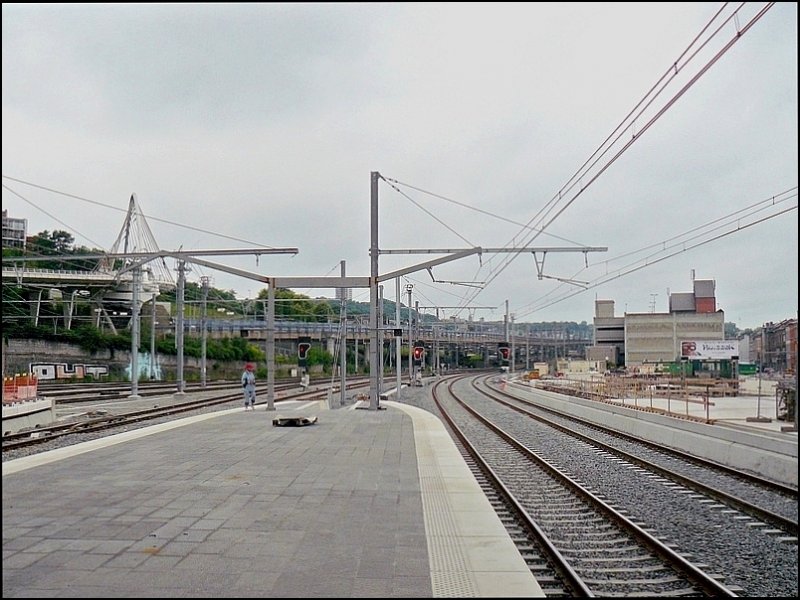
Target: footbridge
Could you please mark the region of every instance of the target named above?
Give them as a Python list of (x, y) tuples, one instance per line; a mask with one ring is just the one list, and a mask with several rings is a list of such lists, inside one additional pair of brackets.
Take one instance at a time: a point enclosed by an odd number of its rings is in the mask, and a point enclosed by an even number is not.
[[(77, 302), (88, 302), (92, 305), (96, 326), (102, 320), (114, 331), (113, 313), (128, 312), (133, 298), (134, 275), (130, 268), (132, 260), (124, 257), (133, 252), (158, 252), (158, 244), (134, 195), (131, 195), (123, 226), (109, 252), (100, 254), (52, 256), (48, 255), (38, 256), (4, 257), (2, 267), (2, 285), (35, 290), (33, 294), (19, 300), (30, 305), (30, 313), (37, 325), (43, 302), (59, 302), (63, 304), (64, 326), (69, 330)], [(142, 271), (137, 291), (137, 297), (139, 305), (152, 301), (163, 291), (175, 288), (175, 282), (165, 262), (161, 261), (150, 261)], [(77, 259), (98, 260), (94, 270), (47, 269), (37, 268), (36, 262), (61, 260), (66, 262)]]

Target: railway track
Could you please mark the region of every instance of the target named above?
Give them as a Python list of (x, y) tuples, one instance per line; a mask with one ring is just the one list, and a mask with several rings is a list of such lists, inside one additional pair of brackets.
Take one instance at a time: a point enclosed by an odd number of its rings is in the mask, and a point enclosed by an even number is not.
[[(131, 386), (118, 383), (95, 383), (91, 384), (61, 384), (40, 385), (39, 392), (41, 396), (54, 399), (59, 404), (91, 402), (99, 399), (108, 400), (129, 398), (131, 391)], [(174, 381), (170, 383), (156, 382), (140, 382), (137, 391), (137, 396), (148, 397), (171, 394), (177, 392), (177, 385)], [(239, 390), (242, 384), (238, 381), (217, 381), (209, 382), (204, 386), (198, 383), (187, 384), (184, 388), (184, 393), (190, 393), (220, 390)], [(276, 391), (297, 388), (299, 384), (296, 378), (275, 381)], [(309, 381), (312, 386), (329, 384), (330, 378), (318, 379)]]
[[(466, 460), (533, 573), (548, 596), (565, 597), (600, 595), (698, 595), (797, 596), (797, 544), (796, 533), (797, 492), (744, 474), (726, 472), (726, 468), (687, 455), (683, 457), (613, 431), (538, 407), (523, 395), (525, 391), (508, 384), (503, 392), (486, 376), (459, 377), (454, 375), (433, 386), (438, 406), (423, 392), (418, 399), (444, 418)], [(708, 580), (697, 583), (666, 567), (664, 558), (650, 554), (632, 554), (631, 566), (619, 566), (629, 559), (627, 545), (612, 546), (608, 542), (621, 538), (620, 526), (603, 511), (585, 512), (580, 491), (563, 501), (555, 483), (530, 477), (531, 458), (521, 458), (521, 449), (510, 450), (505, 440), (496, 451), (483, 439), (499, 437), (471, 414), (470, 409), (493, 421), (526, 448), (531, 449), (597, 499), (699, 571), (705, 571)], [(573, 533), (572, 519), (597, 524), (595, 535)], [(607, 544), (593, 549), (574, 550), (580, 541), (593, 539)], [(238, 385), (222, 403), (242, 403)], [(770, 512), (788, 520), (786, 525), (770, 518)], [(623, 581), (599, 589), (600, 584), (618, 578)], [(699, 485), (707, 484), (717, 492), (702, 492)], [(109, 424), (104, 432), (113, 433), (118, 424)], [(751, 512), (746, 503), (767, 511)], [(718, 586), (723, 589), (709, 591), (703, 585)], [(767, 507), (765, 498), (779, 506)]]
[[(530, 535), (529, 541), (521, 542), (532, 570), (541, 571), (550, 566), (552, 576), (536, 575), (540, 580), (553, 582), (548, 595), (601, 597), (612, 596), (691, 596), (734, 597), (735, 593), (653, 535), (588, 487), (530, 448), (522, 441), (469, 406), (454, 389), (455, 380), (438, 383), (433, 390), (434, 400), (446, 421), (485, 477), (494, 481), (493, 486), (505, 500), (506, 511), (515, 515), (500, 515), (502, 521), (511, 519)], [(537, 548), (535, 557), (530, 551), (531, 546)]]
[(509, 392), (515, 388), (508, 385), (505, 390), (491, 384), (487, 379), (483, 380), (479, 390), (478, 380), (473, 379), (471, 385), (487, 397), (527, 418), (543, 423), (615, 457), (619, 458), (684, 487), (781, 529), (788, 535), (796, 537), (798, 532), (798, 490), (787, 485), (765, 479), (754, 474), (735, 469), (605, 427), (537, 405), (532, 401)]

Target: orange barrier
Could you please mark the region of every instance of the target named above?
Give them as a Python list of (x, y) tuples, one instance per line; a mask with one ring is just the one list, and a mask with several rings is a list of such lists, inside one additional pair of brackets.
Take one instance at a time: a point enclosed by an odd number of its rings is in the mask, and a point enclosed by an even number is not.
[(12, 377), (4, 377), (3, 382), (3, 403), (11, 403), (25, 400), (36, 399), (38, 394), (38, 378), (33, 375), (26, 374), (24, 375), (15, 375)]

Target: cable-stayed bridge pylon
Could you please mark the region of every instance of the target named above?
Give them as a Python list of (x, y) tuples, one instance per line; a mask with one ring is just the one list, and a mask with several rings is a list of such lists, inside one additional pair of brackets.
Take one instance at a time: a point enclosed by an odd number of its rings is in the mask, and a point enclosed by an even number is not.
[[(158, 252), (160, 248), (136, 199), (136, 194), (131, 194), (128, 210), (120, 232), (109, 251), (109, 256), (99, 261), (95, 272), (115, 272), (134, 263), (131, 257), (122, 258), (111, 258), (115, 255), (149, 252)], [(145, 267), (147, 287), (161, 289), (175, 287), (175, 282), (170, 271), (163, 257), (149, 262)]]

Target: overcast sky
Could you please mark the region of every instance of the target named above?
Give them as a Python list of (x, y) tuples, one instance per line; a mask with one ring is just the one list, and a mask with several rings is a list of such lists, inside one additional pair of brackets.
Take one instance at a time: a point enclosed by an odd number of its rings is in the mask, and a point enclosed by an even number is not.
[[(342, 260), (350, 276), (370, 275), (370, 172), (379, 172), (379, 248), (392, 249), (608, 248), (606, 252), (489, 252), (407, 275), (400, 285), (413, 284), (412, 303), (440, 307), (440, 315), (502, 320), (507, 304), (516, 321), (592, 321), (595, 299), (615, 300), (617, 312), (667, 312), (669, 293), (692, 292), (692, 277), (715, 280), (717, 307), (742, 329), (796, 317), (798, 305), (798, 179), (797, 4), (778, 3), (759, 17), (763, 3), (749, 4), (736, 16), (732, 5), (701, 3), (194, 4), (2, 4), (2, 204), (12, 217), (27, 218), (29, 231), (68, 229), (80, 245), (109, 249), (120, 232), (130, 196), (135, 194), (162, 249), (298, 248), (297, 256), (213, 257), (208, 260), (269, 276), (338, 276)], [(210, 275), (213, 286), (254, 298), (262, 284), (204, 267), (194, 267), (188, 280)], [(384, 274), (443, 255), (382, 255), (378, 269)], [(310, 296), (333, 296), (332, 289), (295, 289)], [(384, 297), (395, 300), (395, 280), (384, 283)], [(352, 299), (368, 301), (368, 290), (355, 289)]]

